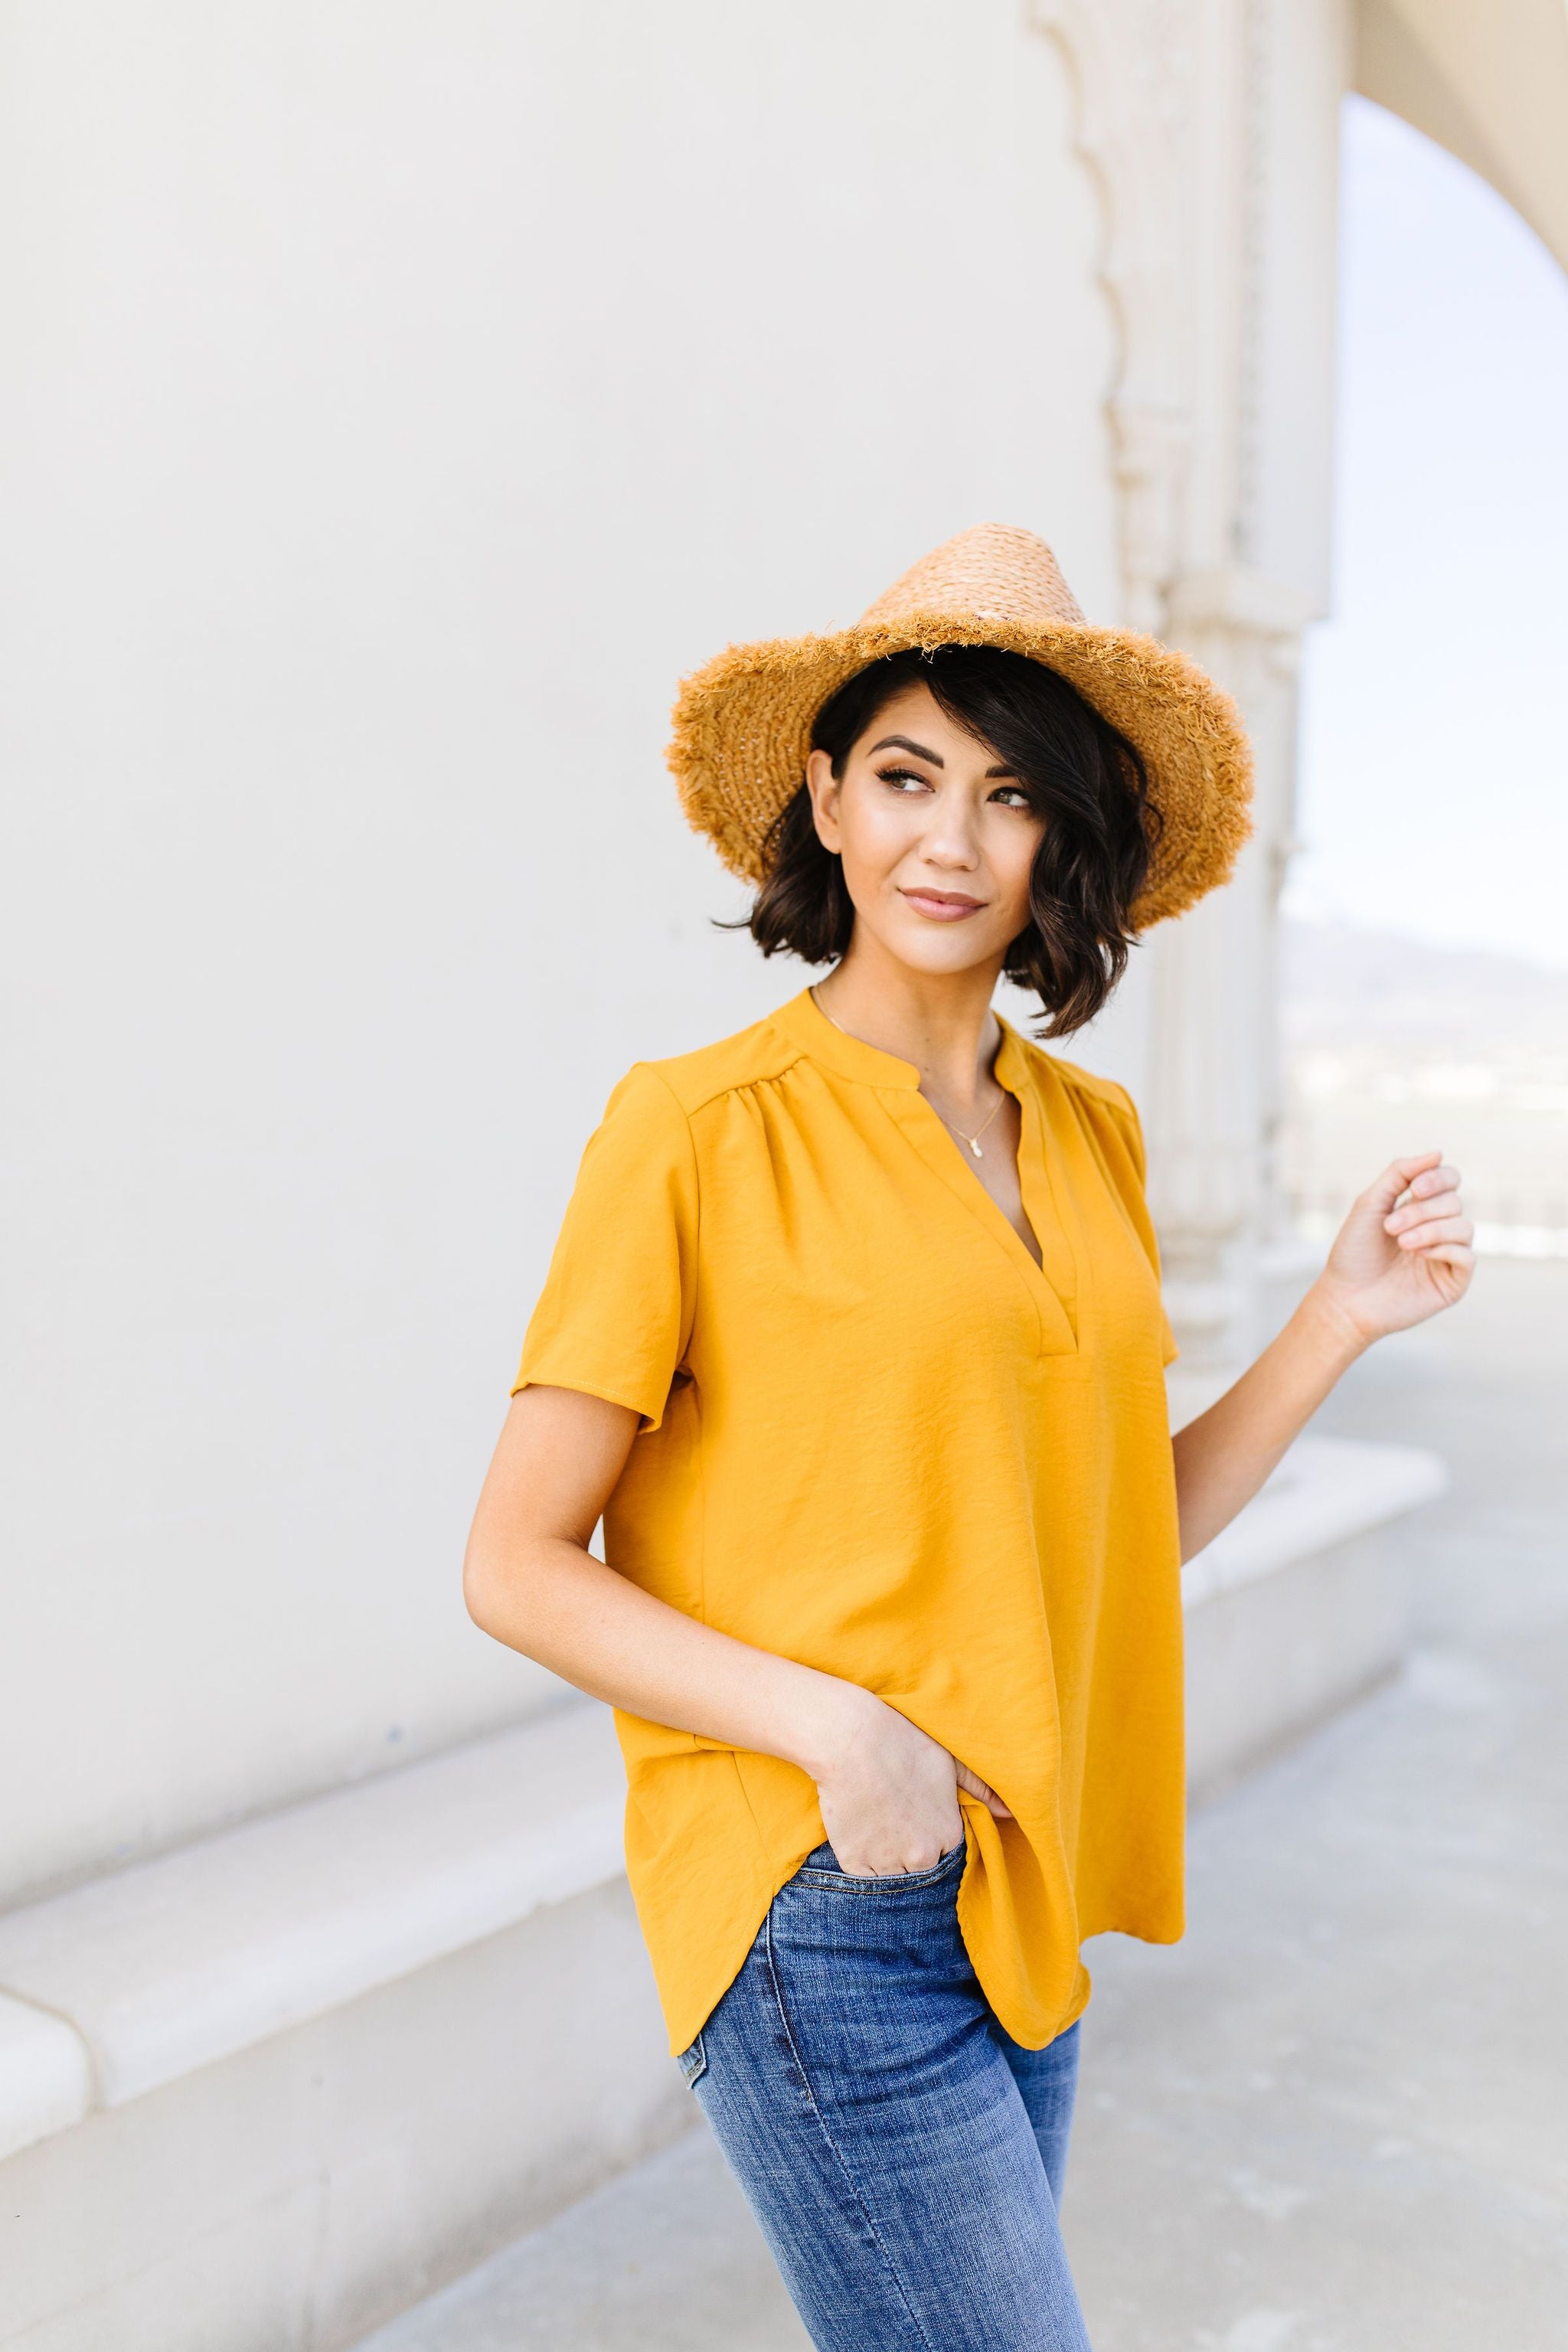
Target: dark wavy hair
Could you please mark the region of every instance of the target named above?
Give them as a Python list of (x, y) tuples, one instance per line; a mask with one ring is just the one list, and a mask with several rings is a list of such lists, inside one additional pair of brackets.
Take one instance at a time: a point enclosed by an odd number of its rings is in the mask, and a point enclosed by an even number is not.
[[(925, 684), (947, 716), (996, 753), (1047, 820), (1030, 874), (1030, 920), (1010, 944), (1002, 968), (1008, 978), (1037, 993), (1047, 1018), (1038, 1035), (1060, 1038), (1080, 1028), (1101, 1009), (1125, 971), (1131, 940), (1126, 919), (1146, 874), (1158, 824), (1140, 752), (1059, 675), (1028, 657), (990, 646), (946, 646), (890, 655), (856, 674), (825, 704), (815, 723), (812, 746), (827, 753), (835, 777), (891, 697), (912, 684)], [(855, 916), (838, 856), (823, 845), (816, 831), (809, 792), (804, 782), (771, 827), (763, 847), (764, 878), (748, 916), (721, 928), (748, 929), (764, 954), (793, 953), (811, 965), (837, 961), (848, 949)]]

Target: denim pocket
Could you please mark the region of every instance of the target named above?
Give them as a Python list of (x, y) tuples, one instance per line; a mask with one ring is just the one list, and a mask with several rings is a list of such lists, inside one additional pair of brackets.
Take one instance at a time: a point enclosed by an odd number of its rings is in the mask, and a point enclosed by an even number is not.
[(691, 2088), (706, 2071), (707, 2062), (702, 2032), (700, 2031), (695, 2040), (685, 2052), (679, 2054), (677, 2062), (687, 2087)]
[(815, 1887), (834, 1888), (856, 1894), (875, 1893), (893, 1895), (931, 1886), (961, 1875), (967, 1851), (966, 1839), (925, 1871), (862, 1875), (847, 1874), (840, 1868), (829, 1844), (816, 1848), (796, 1873), (796, 1883)]

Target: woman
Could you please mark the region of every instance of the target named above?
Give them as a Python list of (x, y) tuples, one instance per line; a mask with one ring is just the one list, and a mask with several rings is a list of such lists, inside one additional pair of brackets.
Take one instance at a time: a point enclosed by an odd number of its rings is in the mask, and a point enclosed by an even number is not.
[(1179, 654), (1084, 622), (1042, 541), (989, 526), (939, 549), (843, 635), (731, 649), (682, 689), (671, 760), (689, 816), (759, 888), (749, 924), (760, 946), (833, 969), (763, 1020), (700, 1051), (630, 1068), (585, 1150), (470, 1538), (465, 1596), (482, 1628), (615, 1706), (628, 1770), (627, 1864), (676, 2053), (822, 2352), (1055, 2352), (1088, 2342), (1056, 2221), (1088, 1981), (1079, 1939), (1112, 1928), (1166, 1942), (1183, 1932), (1180, 1560), (1209, 1541), (1254, 1492), (1343, 1370), (1374, 1339), (1452, 1304), (1469, 1280), (1471, 1228), (1436, 1151), (1394, 1162), (1355, 1204), (1321, 1276), (1279, 1339), (1213, 1408), (1171, 1439), (1162, 1370), (1175, 1351), (1161, 1306), (1138, 1117), (1124, 1089), (1031, 1044), (990, 1005), (1002, 973), (1037, 992), (1055, 1037), (1088, 1022), (1121, 974), (1132, 934), (1225, 879), (1247, 826), (1249, 758), (1233, 705)]

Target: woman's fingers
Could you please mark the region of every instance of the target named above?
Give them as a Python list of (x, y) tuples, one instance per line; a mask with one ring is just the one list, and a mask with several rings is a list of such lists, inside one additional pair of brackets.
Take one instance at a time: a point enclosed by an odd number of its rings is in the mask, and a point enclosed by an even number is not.
[(1013, 1816), (1010, 1810), (990, 1787), (965, 1765), (958, 1762), (956, 1769), (958, 1785), (984, 1803), (995, 1818), (1002, 1820), (1011, 1820)]
[(1442, 1154), (1440, 1150), (1394, 1160), (1373, 1182), (1363, 1197), (1385, 1215), (1392, 1211), (1404, 1193), (1432, 1173), (1441, 1172)]
[(1435, 1244), (1454, 1243), (1468, 1246), (1474, 1240), (1474, 1227), (1472, 1222), (1461, 1213), (1444, 1216), (1402, 1230), (1397, 1237), (1399, 1247), (1415, 1253), (1428, 1254)]
[(958, 1800), (960, 1790), (984, 1804), (997, 1820), (1011, 1820), (1010, 1811), (987, 1783), (897, 1710), (882, 1703), (862, 1717), (859, 1736), (817, 1785), (825, 1832), (845, 1873), (856, 1876), (900, 1875), (924, 1871), (963, 1843), (963, 1824)]
[(1432, 1170), (1419, 1186), (1412, 1185), (1397, 1205), (1383, 1218), (1384, 1230), (1394, 1235), (1410, 1225), (1436, 1216), (1463, 1213), (1459, 1192), (1460, 1178), (1458, 1171), (1446, 1166)]
[(1412, 1225), (1433, 1218), (1463, 1213), (1457, 1171), (1436, 1171), (1450, 1180), (1446, 1184), (1417, 1196), (1413, 1194), (1384, 1218), (1384, 1230), (1395, 1235)]
[[(1459, 1192), (1460, 1171), (1441, 1161), (1413, 1176), (1402, 1199), (1383, 1216), (1384, 1230), (1406, 1253), (1430, 1255), (1451, 1245), (1468, 1251), (1474, 1238), (1474, 1225), (1466, 1214)], [(1410, 1162), (1394, 1162), (1389, 1177), (1401, 1166), (1409, 1167)]]
[(1442, 1192), (1457, 1190), (1461, 1181), (1458, 1169), (1443, 1162), (1413, 1179), (1407, 1189), (1410, 1195), (1415, 1201), (1425, 1201)]

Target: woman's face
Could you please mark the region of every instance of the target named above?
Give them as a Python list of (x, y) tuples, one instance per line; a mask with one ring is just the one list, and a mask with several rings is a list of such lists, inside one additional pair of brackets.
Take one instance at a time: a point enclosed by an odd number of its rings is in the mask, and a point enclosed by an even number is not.
[(813, 751), (806, 769), (817, 834), (838, 855), (857, 919), (895, 960), (924, 972), (957, 972), (987, 963), (999, 971), (1008, 946), (1029, 921), (1028, 876), (1047, 820), (990, 748), (947, 717), (927, 686), (917, 683), (891, 697), (847, 755), (841, 778), (835, 778), (827, 753)]

